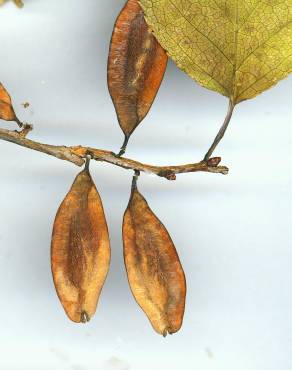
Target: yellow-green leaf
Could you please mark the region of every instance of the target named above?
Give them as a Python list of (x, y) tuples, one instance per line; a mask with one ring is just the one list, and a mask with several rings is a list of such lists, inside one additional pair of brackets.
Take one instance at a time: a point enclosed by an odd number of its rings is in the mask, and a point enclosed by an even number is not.
[(218, 92), (230, 98), (234, 104), (252, 98), (271, 87), (292, 72), (292, 0), (140, 0), (147, 21), (159, 42), (179, 67), (204, 87)]

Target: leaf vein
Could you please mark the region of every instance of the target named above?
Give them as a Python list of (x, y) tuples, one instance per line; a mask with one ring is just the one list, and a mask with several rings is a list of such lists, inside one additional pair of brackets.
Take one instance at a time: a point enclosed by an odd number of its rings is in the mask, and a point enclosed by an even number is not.
[(238, 71), (245, 63), (249, 58), (252, 55), (259, 49), (265, 45), (265, 44), (276, 36), (287, 27), (292, 23), (292, 20), (289, 20), (286, 24), (281, 27), (278, 31), (272, 34), (266, 39), (262, 42), (252, 51), (245, 57), (241, 63), (237, 68)]
[(180, 10), (173, 2), (172, 0), (169, 2), (176, 8), (179, 13), (194, 29), (200, 34), (204, 37), (219, 51), (232, 66), (233, 66), (233, 64), (232, 62), (222, 50), (206, 35), (199, 30), (192, 22), (188, 20)]

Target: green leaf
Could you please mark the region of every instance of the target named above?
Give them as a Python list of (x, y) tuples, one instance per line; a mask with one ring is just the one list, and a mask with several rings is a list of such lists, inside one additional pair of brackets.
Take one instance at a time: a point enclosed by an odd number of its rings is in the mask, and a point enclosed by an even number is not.
[(292, 0), (148, 0), (140, 0), (147, 21), (159, 42), (178, 66), (202, 86), (220, 93), (230, 98), (233, 104), (252, 98), (271, 87), (292, 72)]

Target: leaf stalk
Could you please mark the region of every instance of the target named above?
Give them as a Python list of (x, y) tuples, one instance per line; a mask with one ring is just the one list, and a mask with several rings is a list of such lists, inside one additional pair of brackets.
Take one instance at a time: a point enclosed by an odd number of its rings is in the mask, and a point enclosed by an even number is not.
[(231, 120), (232, 116), (234, 111), (235, 105), (231, 99), (229, 102), (229, 105), (226, 117), (223, 124), (220, 129), (211, 146), (207, 152), (204, 158), (204, 162), (208, 162), (217, 146), (220, 142), (224, 136), (227, 129)]

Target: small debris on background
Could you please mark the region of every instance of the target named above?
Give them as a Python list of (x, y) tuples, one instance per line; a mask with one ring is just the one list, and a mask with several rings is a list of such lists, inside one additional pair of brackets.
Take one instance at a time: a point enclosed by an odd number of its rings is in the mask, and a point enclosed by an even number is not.
[(206, 348), (206, 353), (209, 359), (213, 359), (214, 357), (214, 355), (210, 348)]
[(30, 105), (30, 103), (29, 102), (26, 102), (22, 103), (22, 105), (25, 109), (29, 107)]

